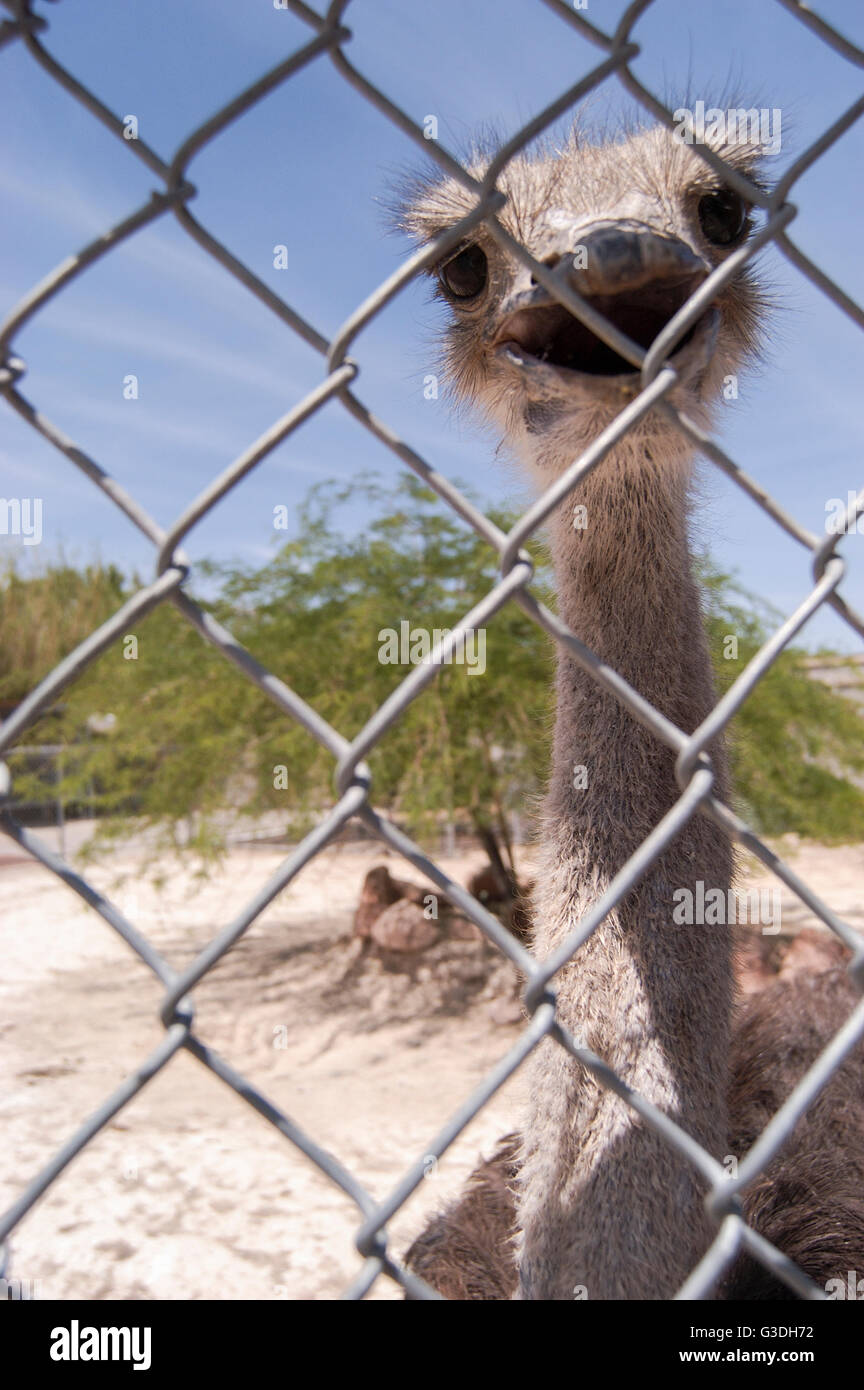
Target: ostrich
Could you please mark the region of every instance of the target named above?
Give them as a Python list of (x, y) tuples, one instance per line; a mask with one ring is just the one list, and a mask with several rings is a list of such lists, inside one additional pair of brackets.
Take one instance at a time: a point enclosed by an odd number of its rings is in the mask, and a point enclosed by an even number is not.
[[(674, 891), (730, 887), (734, 871), (731, 842), (711, 820), (697, 813), (555, 978), (559, 1019), (634, 1089), (675, 1120), (717, 1160), (741, 1155), (858, 998), (842, 969), (769, 988), (734, 1022), (730, 926), (673, 926)], [(448, 1297), (565, 1300), (583, 1289), (590, 1300), (671, 1298), (704, 1253), (715, 1230), (696, 1170), (565, 1050), (548, 1039), (531, 1055), (530, 1100), (522, 1127), (475, 1173), (462, 1200), (435, 1220), (409, 1251), (408, 1264)], [(751, 209), (689, 146), (656, 127), (631, 134), (624, 142), (590, 144), (575, 130), (560, 151), (511, 160), (498, 182), (507, 199), (499, 220), (536, 258), (645, 349), (710, 272), (751, 235)], [(688, 539), (694, 451), (659, 411), (653, 410), (632, 427), (548, 521), (560, 613), (570, 630), (679, 728), (692, 732), (711, 711), (715, 695)], [(438, 293), (450, 310), (443, 365), (456, 400), (479, 407), (542, 489), (570, 465), (639, 390), (639, 373), (555, 301), (481, 224), (435, 268)], [(542, 861), (533, 903), (534, 952), (542, 960), (564, 940), (678, 797), (673, 754), (563, 650), (558, 654), (557, 707), (551, 770), (540, 831)], [(860, 1048), (810, 1110), (765, 1176), (745, 1194), (745, 1215), (818, 1281), (864, 1265), (864, 1099)], [(748, 266), (724, 288), (670, 357), (678, 378), (668, 398), (705, 429), (725, 378), (756, 357), (768, 299)], [(401, 208), (400, 225), (422, 245), (452, 226), (472, 207), (472, 195), (450, 178), (415, 185)], [(789, 1297), (789, 1291), (754, 1261), (742, 1256), (720, 1292), (731, 1298)], [(728, 164), (756, 178), (759, 149), (737, 142), (716, 148)], [(721, 738), (709, 748), (717, 796), (728, 798), (730, 782)], [(574, 502), (586, 509), (574, 527)]]

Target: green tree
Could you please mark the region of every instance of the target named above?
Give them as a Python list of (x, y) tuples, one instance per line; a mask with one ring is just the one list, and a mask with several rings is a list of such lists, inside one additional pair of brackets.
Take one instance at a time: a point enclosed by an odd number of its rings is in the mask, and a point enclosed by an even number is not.
[[(759, 683), (730, 727), (733, 779), (742, 815), (765, 835), (791, 831), (826, 842), (864, 838), (864, 794), (851, 778), (864, 774), (864, 720), (854, 704), (810, 676), (806, 663), (810, 654), (792, 646), (783, 651)], [(707, 625), (719, 693), (728, 689), (783, 617), (736, 584), (732, 578), (704, 563), (702, 574), (707, 600)], [(729, 636), (737, 637), (737, 657), (729, 657)]]
[[(283, 810), (286, 834), (297, 835), (334, 800), (334, 759), (201, 638), (169, 602), (137, 624), (135, 660), (121, 642), (102, 655), (27, 735), (27, 740), (65, 744), (62, 790), (65, 800), (94, 807), (104, 835), (129, 832), (130, 814), (207, 855), (219, 852), (223, 831), (238, 815)], [(410, 670), (380, 659), (385, 629), (449, 629), (494, 586), (497, 556), (410, 475), (394, 489), (367, 477), (346, 486), (326, 482), (312, 489), (300, 512), (298, 534), (262, 566), (210, 565), (199, 568), (212, 596), (205, 605), (271, 672), (279, 676), (346, 737), (354, 738)], [(374, 801), (421, 838), (447, 819), (469, 819), (478, 834), (492, 832), (509, 852), (510, 814), (531, 804), (543, 785), (551, 730), (554, 645), (510, 602), (486, 626), (485, 674), (470, 674), (466, 664), (444, 665), (370, 752)], [(826, 840), (860, 837), (864, 828), (864, 795), (844, 774), (864, 771), (862, 719), (852, 704), (809, 677), (801, 650), (786, 651), (740, 711), (730, 730), (737, 793), (744, 816), (765, 834), (790, 830)], [(112, 568), (75, 570), (62, 563), (28, 578), (9, 570), (0, 583), (0, 695), (14, 703), (135, 589)], [(727, 689), (766, 638), (775, 616), (706, 563), (706, 621), (720, 689)], [(552, 605), (546, 554), (535, 544), (535, 591)], [(16, 794), (37, 796), (39, 779), (18, 760)], [(114, 716), (114, 732), (101, 735), (93, 715)], [(507, 529), (514, 517), (491, 510), (492, 519)]]

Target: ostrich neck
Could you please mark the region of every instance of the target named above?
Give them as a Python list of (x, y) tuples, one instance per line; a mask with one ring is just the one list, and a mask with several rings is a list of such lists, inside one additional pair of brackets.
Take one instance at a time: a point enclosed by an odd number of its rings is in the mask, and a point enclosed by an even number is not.
[[(696, 1173), (622, 1102), (556, 1044), (547, 1041), (536, 1054), (520, 1196), (521, 1296), (532, 1298), (612, 1298), (671, 1297), (711, 1239)], [(727, 1145), (726, 1091), (731, 987), (729, 933), (725, 927), (673, 924), (674, 890), (729, 886), (732, 854), (726, 838), (704, 816), (696, 815), (554, 980), (560, 1021), (635, 1088), (722, 1159)], [(667, 717), (689, 732), (699, 724), (714, 703), (710, 663), (688, 549), (685, 471), (663, 473), (646, 465), (625, 470), (611, 460), (587, 481), (577, 500), (587, 506), (587, 527), (574, 530), (572, 506), (560, 508), (551, 526), (560, 615), (579, 638)], [(680, 794), (674, 775), (674, 754), (562, 650), (559, 660), (553, 768), (545, 809), (544, 864), (535, 905), (535, 951), (542, 959), (568, 935)], [(720, 795), (726, 792), (723, 749), (713, 746)]]
[[(684, 479), (616, 473), (589, 478), (584, 493), (588, 524), (576, 530), (565, 505), (553, 519), (551, 539), (560, 614), (569, 629), (661, 712), (685, 731), (692, 731), (710, 711), (715, 699), (698, 589), (693, 578), (687, 530), (688, 500)], [(655, 821), (680, 795), (673, 773), (674, 755), (634, 719), (562, 650), (558, 668), (555, 742), (550, 789), (552, 800), (583, 821), (586, 809), (613, 792), (635, 811), (626, 854), (639, 842), (646, 815), (646, 797)], [(586, 789), (595, 788), (589, 798), (573, 796), (573, 762), (579, 750), (599, 761)], [(720, 794), (726, 791), (725, 758), (717, 749)], [(651, 776), (638, 775), (647, 758)]]

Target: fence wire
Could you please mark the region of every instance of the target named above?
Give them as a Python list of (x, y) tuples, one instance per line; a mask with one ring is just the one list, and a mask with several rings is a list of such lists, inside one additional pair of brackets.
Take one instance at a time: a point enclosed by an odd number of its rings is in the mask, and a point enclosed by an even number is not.
[[(770, 192), (755, 186), (704, 145), (693, 146), (704, 160), (766, 216), (764, 227), (706, 279), (645, 352), (628, 340), (509, 235), (495, 216), (505, 200), (495, 181), (511, 159), (590, 91), (614, 75), (658, 120), (672, 128), (674, 116), (634, 75), (629, 65), (640, 53), (633, 26), (656, 0), (634, 0), (610, 35), (561, 0), (542, 2), (602, 54), (601, 61), (505, 142), (479, 181), (349, 61), (351, 33), (342, 22), (351, 0), (334, 0), (323, 17), (299, 0), (281, 3), (309, 27), (310, 39), (211, 116), (165, 161), (141, 139), (124, 140), (124, 122), (42, 46), (48, 22), (32, 11), (32, 0), (0, 0), (10, 17), (0, 23), (0, 44), (23, 43), (33, 59), (154, 173), (165, 187), (59, 266), (19, 302), (0, 328), (0, 390), (11, 407), (101, 489), (155, 546), (154, 577), (51, 672), (0, 726), (0, 758), (85, 668), (157, 605), (170, 600), (209, 643), (334, 756), (336, 798), (325, 820), (304, 838), (247, 905), (181, 973), (174, 970), (117, 907), (17, 821), (9, 808), (12, 778), (0, 760), (1, 828), (100, 914), (163, 983), (163, 1040), (63, 1145), (0, 1219), (0, 1244), (75, 1156), (184, 1048), (269, 1122), (356, 1205), (359, 1221), (354, 1243), (363, 1263), (343, 1297), (361, 1299), (383, 1273), (414, 1299), (440, 1297), (388, 1250), (386, 1225), (422, 1181), (430, 1155), (439, 1158), (542, 1039), (549, 1036), (624, 1100), (701, 1174), (708, 1188), (706, 1204), (718, 1226), (715, 1239), (676, 1297), (704, 1298), (743, 1248), (804, 1299), (827, 1297), (792, 1261), (745, 1224), (738, 1195), (760, 1174), (864, 1031), (864, 998), (740, 1162), (734, 1178), (678, 1125), (635, 1092), (556, 1020), (554, 977), (693, 815), (706, 814), (768, 867), (854, 953), (848, 972), (864, 988), (864, 941), (713, 792), (714, 776), (706, 750), (808, 619), (825, 603), (864, 638), (864, 620), (838, 592), (847, 567), (838, 546), (864, 509), (864, 490), (847, 509), (845, 527), (823, 537), (803, 527), (700, 428), (666, 399), (677, 378), (667, 358), (717, 293), (769, 241), (844, 313), (864, 329), (864, 312), (788, 236), (797, 210), (788, 197), (800, 177), (864, 112), (863, 95), (786, 169)], [(374, 1200), (351, 1171), (197, 1036), (191, 991), (293, 878), (354, 817), (432, 880), (524, 974), (528, 1021), (519, 1038), (380, 1202)], [(508, 602), (515, 602), (643, 724), (675, 752), (680, 797), (560, 948), (540, 965), (488, 911), (372, 805), (367, 753), (429, 683), (467, 629), (479, 627)], [(353, 740), (346, 739), (196, 603), (183, 588), (191, 567), (179, 545), (190, 530), (285, 438), (330, 400), (338, 401), (499, 553), (501, 578), (434, 651), (429, 665), (414, 668)], [(47, 418), (20, 390), (27, 364), (12, 349), (16, 332), (79, 275), (137, 231), (169, 213), (203, 249), (324, 359), (324, 378), (233, 462), (164, 530), (111, 474)], [(647, 411), (659, 408), (689, 440), (809, 553), (813, 589), (769, 639), (696, 731), (687, 736), (609, 668), (531, 592), (533, 565), (521, 545)], [(560, 303), (641, 371), (641, 391), (608, 428), (505, 534), (388, 425), (373, 415), (354, 391), (362, 368), (346, 355), (358, 333), (408, 282), (481, 221)], [(195, 156), (243, 113), (303, 69), (326, 58), (360, 95), (476, 196), (470, 214), (406, 262), (353, 312), (330, 341), (262, 281), (194, 216), (189, 207), (197, 192), (186, 173)], [(776, 0), (820, 40), (860, 69), (864, 52), (797, 0)]]

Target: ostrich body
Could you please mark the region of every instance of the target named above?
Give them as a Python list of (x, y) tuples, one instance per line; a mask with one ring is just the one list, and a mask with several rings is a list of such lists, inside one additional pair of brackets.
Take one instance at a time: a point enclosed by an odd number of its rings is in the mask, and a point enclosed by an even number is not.
[[(437, 1219), (408, 1255), (416, 1271), (451, 1296), (536, 1299), (669, 1298), (699, 1261), (715, 1232), (696, 1170), (564, 1049), (548, 1039), (531, 1054), (530, 1103), (519, 1140), (509, 1135), (454, 1210)], [(676, 889), (729, 889), (734, 871), (727, 835), (697, 813), (554, 979), (560, 1022), (636, 1091), (674, 1119), (719, 1161), (736, 1151), (728, 1097), (745, 1108), (731, 1072), (733, 988), (730, 927), (673, 925)], [(556, 155), (511, 161), (499, 183), (509, 200), (498, 216), (510, 234), (645, 349), (711, 270), (747, 238), (750, 212), (690, 148), (657, 128), (612, 145), (584, 145), (576, 134)], [(678, 727), (691, 733), (716, 701), (688, 538), (692, 449), (660, 412), (654, 410), (640, 420), (551, 516), (549, 526), (561, 615), (571, 631)], [(640, 389), (637, 372), (568, 313), (482, 226), (438, 268), (441, 294), (451, 309), (445, 369), (456, 396), (481, 408), (542, 488), (568, 467)], [(564, 941), (680, 795), (672, 753), (564, 651), (559, 652), (552, 769), (541, 824), (542, 857), (533, 908), (535, 954), (543, 960)], [(727, 285), (670, 358), (678, 377), (669, 399), (705, 428), (723, 381), (754, 353), (765, 299), (748, 268)], [(453, 225), (471, 207), (471, 195), (450, 180), (418, 190), (404, 213), (404, 225), (422, 242)], [(759, 152), (739, 144), (717, 150), (731, 164), (753, 175)], [(725, 755), (720, 740), (710, 747), (717, 796), (729, 795)], [(584, 505), (583, 524), (574, 525), (573, 503)], [(864, 1108), (859, 1085), (857, 1121), (864, 1132)], [(840, 971), (834, 999), (847, 988)]]

